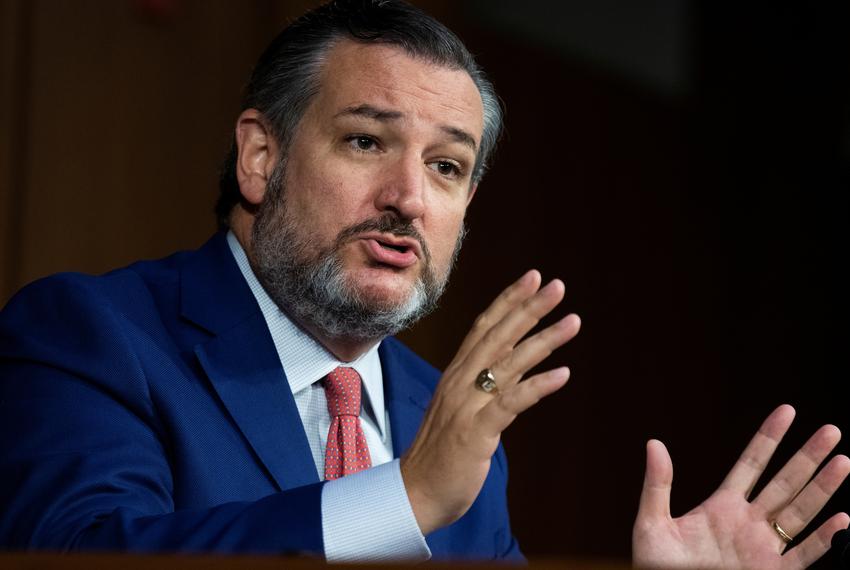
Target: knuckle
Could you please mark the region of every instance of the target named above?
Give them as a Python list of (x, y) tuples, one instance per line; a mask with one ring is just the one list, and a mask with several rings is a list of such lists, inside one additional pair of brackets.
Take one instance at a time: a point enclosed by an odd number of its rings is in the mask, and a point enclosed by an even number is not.
[(479, 331), (484, 330), (488, 330), (490, 327), (490, 319), (486, 312), (478, 315), (475, 319), (473, 323), (473, 330)]
[[(506, 346), (500, 346), (495, 350), (493, 358), (494, 366), (498, 366), (501, 368), (503, 367), (503, 363), (508, 361), (512, 357), (513, 353), (512, 347)], [(504, 366), (505, 369), (509, 370), (512, 369), (508, 366)]]
[(503, 392), (496, 398), (495, 405), (498, 407), (506, 414), (510, 417), (516, 417), (516, 396), (511, 392)]
[(831, 496), (835, 489), (829, 483), (824, 481), (823, 472), (822, 472), (810, 482), (807, 487), (808, 490), (815, 495), (821, 498), (826, 502)]
[(544, 315), (548, 312), (543, 301), (539, 296), (535, 295), (527, 299), (521, 304), (521, 308), (528, 318), (533, 320), (536, 325)]
[(482, 335), (481, 341), (484, 345), (491, 346), (498, 344), (499, 340), (497, 333), (494, 328), (490, 328)]
[(739, 459), (743, 464), (749, 468), (760, 472), (764, 470), (766, 466), (766, 463), (758, 458), (751, 454), (746, 454)]
[(790, 497), (794, 496), (796, 492), (795, 486), (785, 477), (777, 477), (774, 482), (776, 486), (782, 494), (786, 495)]
[(539, 360), (543, 360), (551, 355), (554, 351), (554, 347), (549, 343), (542, 345), (539, 349), (538, 354)]
[(511, 371), (515, 369), (516, 363), (516, 351), (510, 350), (502, 355), (500, 359), (494, 364), (494, 368), (497, 368), (501, 371)]
[(789, 519), (786, 523), (789, 526), (805, 525), (808, 518), (802, 510), (800, 505), (795, 501), (788, 505), (785, 512)]
[(532, 312), (537, 304), (538, 296), (533, 296), (524, 300), (520, 305), (521, 310), (528, 312)]

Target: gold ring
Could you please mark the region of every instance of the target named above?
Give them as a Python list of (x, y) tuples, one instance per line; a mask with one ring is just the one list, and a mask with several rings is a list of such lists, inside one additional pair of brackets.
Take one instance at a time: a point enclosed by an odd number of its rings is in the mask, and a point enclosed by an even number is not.
[(793, 537), (786, 533), (778, 523), (778, 522), (775, 518), (771, 523), (771, 525), (774, 530), (785, 543), (787, 544), (793, 541)]
[(499, 389), (492, 371), (488, 368), (486, 368), (480, 372), (476, 379), (475, 384), (477, 388), (486, 393), (492, 393), (499, 394)]

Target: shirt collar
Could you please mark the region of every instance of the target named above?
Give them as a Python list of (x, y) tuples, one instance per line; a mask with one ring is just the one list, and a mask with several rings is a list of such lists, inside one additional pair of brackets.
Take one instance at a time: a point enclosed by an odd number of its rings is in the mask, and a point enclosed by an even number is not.
[(252, 269), (244, 250), (233, 232), (229, 231), (227, 235), (227, 241), (241, 272), (259, 305), (270, 332), (292, 393), (296, 394), (320, 380), (338, 366), (352, 367), (360, 374), (366, 397), (365, 401), (371, 405), (373, 417), (382, 436), (386, 434), (382, 372), (378, 349), (381, 342), (377, 342), (358, 358), (350, 362), (343, 362), (339, 360), (311, 336), (295, 324), (273, 301), (259, 282)]

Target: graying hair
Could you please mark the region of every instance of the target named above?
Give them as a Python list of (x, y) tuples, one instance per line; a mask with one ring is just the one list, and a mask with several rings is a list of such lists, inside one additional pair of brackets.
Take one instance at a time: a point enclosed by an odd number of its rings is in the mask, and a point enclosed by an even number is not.
[[(311, 101), (319, 91), (321, 75), (328, 53), (341, 40), (347, 39), (364, 43), (374, 43), (398, 46), (412, 56), (452, 69), (464, 70), (469, 74), (480, 94), (483, 106), (483, 133), (471, 178), (474, 185), (481, 180), (502, 131), (502, 106), (493, 86), (459, 38), (441, 23), (414, 6), (400, 0), (335, 0), (306, 13), (284, 29), (272, 42), (258, 60), (246, 89), (242, 109), (253, 108), (259, 110), (285, 155), (302, 117)], [(223, 166), (220, 178), (220, 195), (215, 209), (220, 228), (228, 228), (231, 210), (241, 199), (236, 173), (237, 148), (234, 141)]]

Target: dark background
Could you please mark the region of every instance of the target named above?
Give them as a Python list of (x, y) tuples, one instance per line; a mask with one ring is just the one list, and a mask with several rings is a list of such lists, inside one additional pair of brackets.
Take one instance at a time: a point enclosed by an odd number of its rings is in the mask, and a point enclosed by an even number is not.
[[(704, 498), (720, 481), (764, 416), (783, 401), (796, 405), (798, 419), (776, 459), (783, 459), (824, 421), (850, 429), (846, 406), (848, 193), (850, 182), (850, 3), (717, 2), (692, 0), (470, 1), (417, 1), (460, 34), (490, 73), (507, 107), (507, 134), (468, 214), (471, 233), (441, 309), (403, 337), (437, 366), (445, 366), (474, 318), (504, 286), (532, 266), (567, 283), (565, 309), (583, 316), (581, 336), (550, 358), (549, 365), (569, 364), (574, 375), (566, 388), (518, 419), (503, 437), (511, 460), (510, 498), (515, 532), (529, 557), (627, 557), (643, 469), (645, 440), (654, 436), (667, 443), (675, 464), (674, 514), (681, 514)], [(217, 169), (229, 143), (241, 90), (256, 56), (281, 26), (312, 2), (165, 0), (0, 0), (0, 302), (36, 277), (62, 270), (98, 272), (141, 258), (199, 246), (212, 231)], [(846, 488), (826, 507), (829, 513), (850, 508), (850, 492)]]

